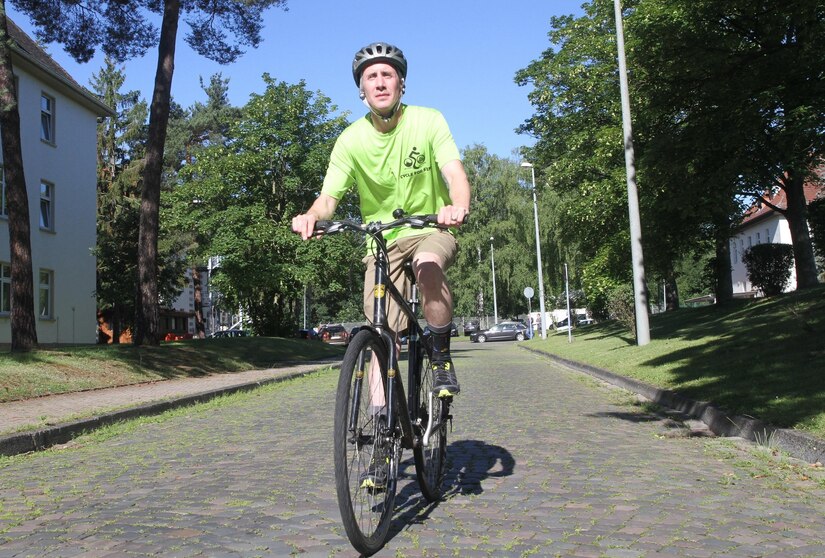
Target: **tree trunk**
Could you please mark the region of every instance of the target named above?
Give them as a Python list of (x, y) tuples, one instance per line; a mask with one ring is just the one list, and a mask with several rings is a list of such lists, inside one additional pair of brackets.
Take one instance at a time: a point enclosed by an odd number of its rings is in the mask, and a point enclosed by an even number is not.
[(111, 317), (112, 340), (112, 344), (120, 344), (120, 339), (122, 331), (121, 326), (121, 305), (116, 303), (113, 306)]
[(159, 345), (158, 256), (159, 209), (164, 147), (170, 110), (171, 88), (174, 66), (175, 47), (180, 8), (180, 0), (165, 0), (158, 55), (158, 62), (152, 99), (142, 188), (138, 248), (139, 300), (137, 311), (134, 344), (139, 345), (146, 343), (152, 345)]
[(192, 273), (194, 296), (195, 328), (196, 332), (195, 337), (199, 339), (205, 339), (205, 327), (203, 315), (203, 308), (202, 299), (203, 295), (202, 290), (201, 271), (197, 266), (193, 266), (191, 271)]
[(6, 15), (5, 0), (0, 0), (0, 132), (2, 141), (3, 171), (5, 175), (8, 217), (11, 275), (11, 352), (28, 352), (37, 347), (32, 261), (30, 237), (30, 218), (20, 136), (20, 119), (11, 60), (10, 43)]
[(785, 216), (789, 226), (793, 248), (796, 273), (797, 289), (804, 289), (813, 287), (818, 285), (816, 263), (807, 220), (807, 205), (804, 192), (804, 176), (790, 169), (784, 183), (787, 205)]
[(666, 290), (665, 297), (665, 305), (666, 311), (673, 311), (679, 309), (679, 293), (675, 273), (671, 270), (668, 274), (668, 276), (665, 281), (665, 286)]
[(730, 226), (717, 227), (715, 243), (715, 255), (714, 262), (715, 288), (716, 304), (727, 304), (733, 300), (733, 291), (732, 272), (730, 256)]

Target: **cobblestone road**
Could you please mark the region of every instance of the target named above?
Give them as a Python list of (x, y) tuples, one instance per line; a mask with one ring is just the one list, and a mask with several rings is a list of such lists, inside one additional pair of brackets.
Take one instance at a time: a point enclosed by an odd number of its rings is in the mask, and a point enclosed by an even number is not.
[[(820, 470), (770, 457), (768, 451), (742, 447), (731, 441), (673, 435), (684, 430), (631, 404), (632, 398), (506, 343), (479, 345), (458, 342), (454, 352), (463, 392), (455, 406), (456, 425), (449, 442), (450, 472), (446, 499), (427, 507), (418, 494), (409, 452), (398, 500), (400, 506), (388, 545), (378, 556), (480, 556), (677, 557), (825, 556), (825, 487)], [(110, 437), (82, 438), (64, 448), (0, 461), (0, 557), (249, 556), (354, 556), (340, 525), (332, 478), (331, 429), (335, 373), (322, 373), (235, 397), (222, 404), (190, 409), (123, 429)]]

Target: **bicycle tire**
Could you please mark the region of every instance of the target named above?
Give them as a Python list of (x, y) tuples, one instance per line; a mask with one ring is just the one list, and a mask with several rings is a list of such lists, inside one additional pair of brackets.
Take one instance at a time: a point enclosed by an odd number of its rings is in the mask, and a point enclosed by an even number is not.
[[(440, 428), (432, 432), (427, 446), (423, 446), (423, 438), (413, 449), (416, 474), (421, 492), (425, 499), (430, 502), (438, 501), (443, 495), (442, 487), (446, 457), (447, 433), (447, 427), (446, 423), (449, 412), (449, 402), (435, 396), (433, 406), (433, 414), (436, 421), (441, 424)], [(417, 377), (419, 381), (415, 387), (418, 416), (420, 420), (422, 436), (427, 426), (429, 415), (429, 397), (433, 387), (433, 372), (429, 356), (422, 346), (419, 346), (418, 370)]]
[[(367, 557), (381, 549), (385, 542), (393, 514), (397, 482), (397, 471), (400, 454), (400, 445), (396, 437), (389, 436), (377, 415), (371, 413), (368, 379), (370, 361), (373, 354), (377, 355), (383, 377), (386, 378), (386, 348), (380, 337), (373, 330), (361, 330), (351, 341), (342, 362), (337, 390), (334, 423), (334, 457), (336, 490), (340, 513), (348, 538), (355, 549)], [(368, 469), (376, 452), (388, 455), (390, 460), (386, 486), (383, 490), (362, 487), (362, 478)], [(388, 447), (386, 440), (387, 436), (392, 440)], [(353, 416), (355, 420), (353, 429), (350, 424)]]

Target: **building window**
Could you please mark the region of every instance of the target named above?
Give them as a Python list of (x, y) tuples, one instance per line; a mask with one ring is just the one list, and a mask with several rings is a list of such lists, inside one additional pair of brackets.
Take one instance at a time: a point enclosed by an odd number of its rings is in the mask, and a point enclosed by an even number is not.
[(53, 144), (55, 143), (55, 121), (54, 114), (55, 102), (53, 98), (45, 94), (41, 94), (41, 140)]
[(9, 263), (0, 263), (0, 314), (9, 314), (11, 310), (11, 268)]
[(752, 237), (749, 235), (747, 239), (748, 248), (751, 248), (752, 246)]
[(756, 242), (757, 244), (761, 244), (761, 232), (756, 232)]
[(40, 270), (39, 275), (39, 317), (43, 319), (51, 319), (53, 315), (53, 272), (48, 270)]
[(41, 181), (40, 190), (40, 228), (51, 231), (54, 231), (54, 185), (44, 181)]
[(738, 254), (737, 247), (735, 241), (731, 243), (731, 245), (733, 258), (733, 262), (734, 264), (738, 263)]

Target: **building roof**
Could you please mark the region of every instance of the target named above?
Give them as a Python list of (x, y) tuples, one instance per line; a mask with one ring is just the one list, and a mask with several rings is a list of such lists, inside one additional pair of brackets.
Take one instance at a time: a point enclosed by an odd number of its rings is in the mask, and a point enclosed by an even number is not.
[[(745, 213), (739, 226), (745, 226), (751, 223), (762, 219), (774, 213), (774, 209), (760, 200), (757, 200)], [(804, 184), (804, 193), (807, 205), (819, 197), (825, 196), (825, 183), (809, 181)], [(767, 199), (771, 204), (775, 206), (783, 209), (787, 207), (787, 200), (785, 190), (780, 188), (775, 194)], [(823, 168), (817, 173), (825, 177)]]
[(49, 84), (60, 89), (75, 100), (99, 116), (115, 116), (114, 110), (101, 101), (97, 96), (81, 85), (36, 42), (9, 18), (7, 17), (8, 30), (10, 37), (14, 42), (12, 48), (13, 64), (37, 73)]

